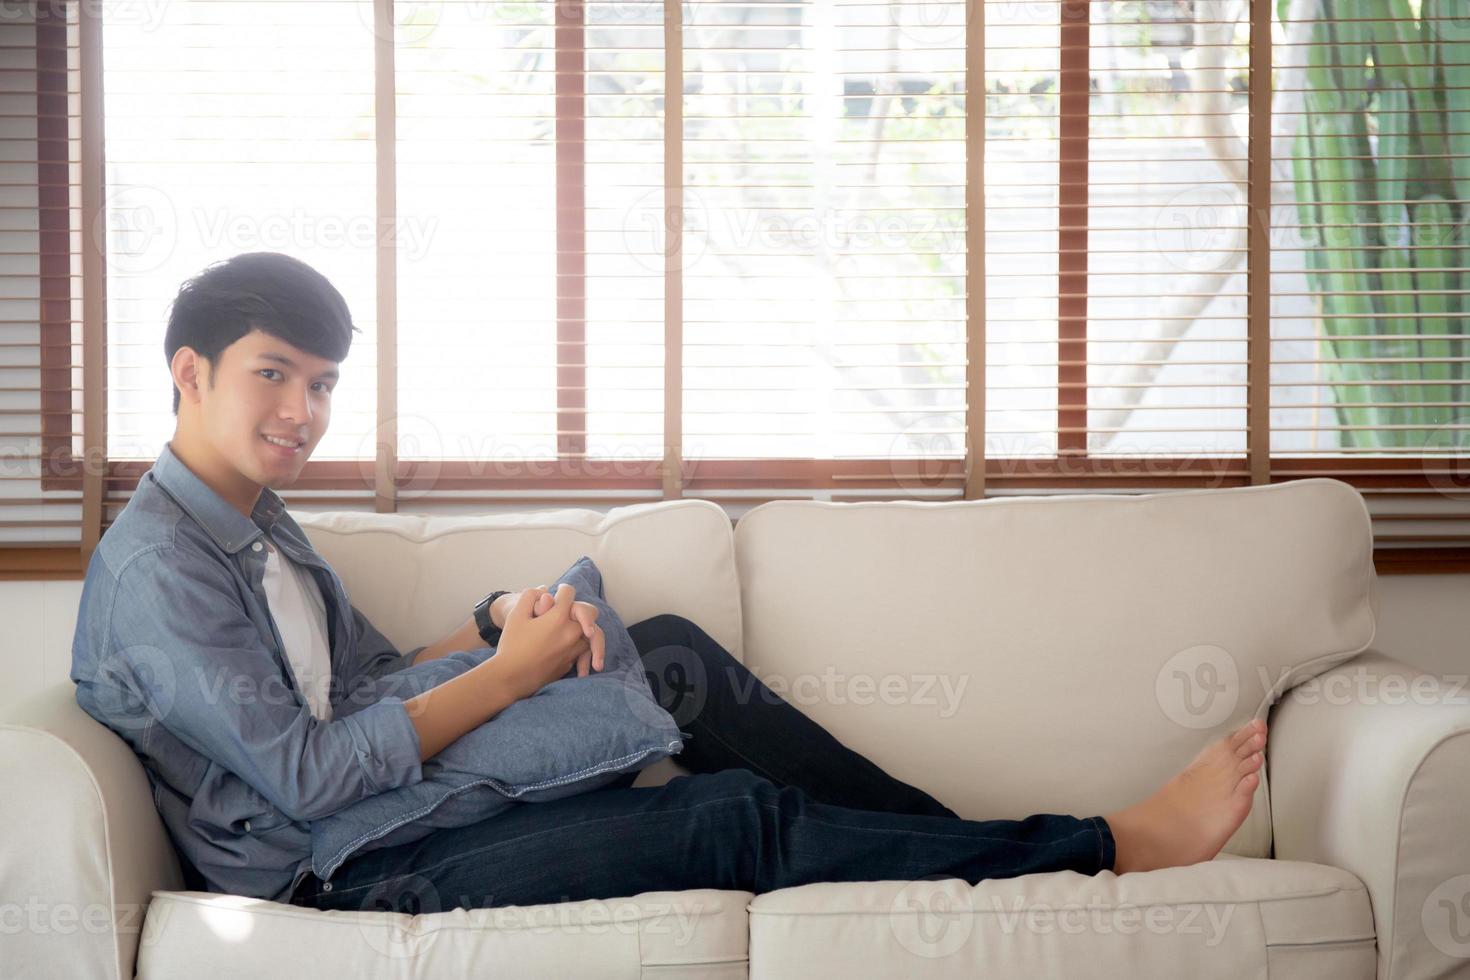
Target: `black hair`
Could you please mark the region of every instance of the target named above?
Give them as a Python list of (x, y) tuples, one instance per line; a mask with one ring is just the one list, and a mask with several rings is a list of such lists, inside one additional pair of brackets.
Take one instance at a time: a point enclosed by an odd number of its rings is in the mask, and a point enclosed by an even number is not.
[[(352, 343), (352, 333), (361, 331), (353, 324), (346, 302), (338, 290), (321, 274), (302, 261), (280, 253), (252, 251), (211, 265), (182, 285), (170, 308), (165, 341), (166, 362), (170, 365), (179, 347), (189, 347), (215, 367), (223, 351), (256, 328), (311, 354), (337, 363), (345, 359)], [(181, 392), (173, 386), (173, 414), (178, 415)]]

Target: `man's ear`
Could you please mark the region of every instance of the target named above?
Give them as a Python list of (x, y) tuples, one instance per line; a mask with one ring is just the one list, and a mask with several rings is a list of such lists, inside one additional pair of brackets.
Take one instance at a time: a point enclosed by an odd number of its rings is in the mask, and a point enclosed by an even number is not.
[(191, 347), (180, 347), (175, 353), (171, 363), (171, 372), (182, 398), (196, 398), (200, 380), (200, 370), (207, 371), (208, 366)]

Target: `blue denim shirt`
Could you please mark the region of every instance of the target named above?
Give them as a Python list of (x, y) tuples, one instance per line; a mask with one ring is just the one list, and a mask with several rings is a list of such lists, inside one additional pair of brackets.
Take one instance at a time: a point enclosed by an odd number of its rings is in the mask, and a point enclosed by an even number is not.
[(166, 445), (123, 511), (100, 540), (87, 568), (74, 640), (71, 675), (80, 707), (124, 738), (141, 759), (152, 786), (153, 798), (177, 850), (195, 867), (210, 890), (285, 901), (311, 869), (311, 821), (388, 790), (422, 780), (419, 739), (400, 698), (388, 696), (325, 722), (314, 718), (294, 679), (263, 589), (267, 537), (289, 558), (308, 568), (323, 594), (329, 620), (332, 705), (352, 696), (353, 689), (409, 665), (422, 646), (402, 655), (349, 601), (343, 586), (271, 489), (265, 487), (248, 519), (199, 479)]

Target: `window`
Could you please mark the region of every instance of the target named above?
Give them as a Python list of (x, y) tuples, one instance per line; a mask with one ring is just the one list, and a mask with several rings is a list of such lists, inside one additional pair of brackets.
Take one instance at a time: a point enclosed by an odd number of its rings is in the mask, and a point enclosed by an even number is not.
[[(300, 505), (434, 508), (603, 504), (697, 494), (740, 510), (771, 497), (955, 499), (1010, 493), (1142, 491), (1334, 476), (1361, 488), (1375, 514), (1381, 569), (1470, 569), (1469, 241), (1470, 32), (1442, 0), (1286, 0), (1250, 7), (1242, 0), (842, 0), (397, 1), (391, 26), (371, 0), (180, 0), (162, 7), (121, 1), (58, 26), (6, 24), (22, 89), (34, 82), (38, 125), (64, 89), (69, 138), (47, 142), (14, 123), (13, 151), (40, 168), (66, 154), (66, 186), (16, 172), (15, 216), (71, 214), (72, 237), (14, 240), (41, 261), (17, 267), (11, 291), (68, 288), (61, 305), (16, 308), (18, 356), (37, 362), (17, 395), (43, 400), (49, 458), (13, 485), (58, 516), (49, 532), (11, 522), (12, 544), (77, 546), (113, 516), (172, 430), (169, 378), (161, 353), (164, 307), (180, 281), (211, 260), (256, 247), (289, 251), (318, 266), (342, 288), (362, 329), (334, 400), (333, 428), (288, 499)], [(78, 235), (89, 194), (106, 192), (95, 235)], [(107, 466), (89, 485), (75, 472), (87, 449)], [(91, 376), (105, 377), (105, 405), (83, 405)]]
[(107, 214), (103, 234), (107, 287), (107, 459), (154, 460), (174, 428), (171, 375), (162, 350), (168, 306), (182, 281), (219, 258), (255, 250), (286, 251), (315, 266), (341, 290), (360, 330), (332, 399), (332, 423), (313, 458), (335, 460), (372, 457), (376, 370), (375, 277), (376, 248), (373, 53), (370, 3), (271, 3), (264, 17), (261, 3), (192, 1), (179, 6), (103, 8), (102, 45)]

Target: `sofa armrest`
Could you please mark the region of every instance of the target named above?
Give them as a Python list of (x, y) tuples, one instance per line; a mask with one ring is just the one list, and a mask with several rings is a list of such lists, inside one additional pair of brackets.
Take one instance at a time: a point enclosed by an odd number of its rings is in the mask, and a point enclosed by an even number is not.
[(58, 976), (131, 980), (148, 902), (154, 890), (178, 890), (184, 886), (179, 862), (154, 804), (147, 776), (128, 744), (77, 706), (73, 683), (65, 680), (22, 702), (0, 708), (0, 891), (3, 896), (5, 976)]
[(1354, 873), (1364, 882), (1370, 894), (1378, 939), (1380, 980), (1457, 976), (1470, 972), (1470, 843), (1465, 802), (1470, 781), (1470, 693), (1464, 678), (1431, 676), (1372, 649), (1292, 689), (1271, 709), (1268, 754), (1275, 858), (1328, 864)]

